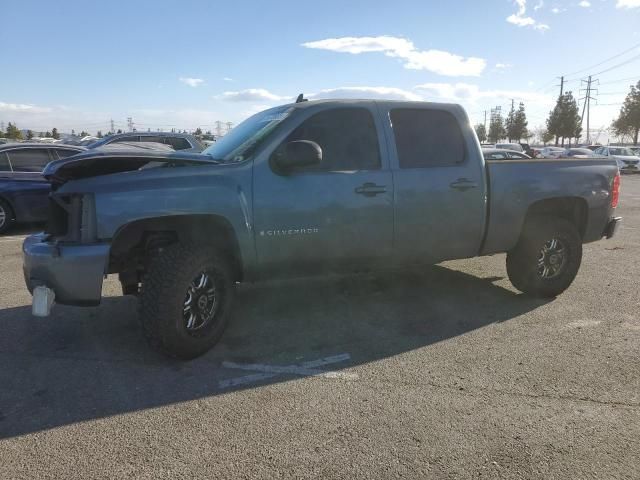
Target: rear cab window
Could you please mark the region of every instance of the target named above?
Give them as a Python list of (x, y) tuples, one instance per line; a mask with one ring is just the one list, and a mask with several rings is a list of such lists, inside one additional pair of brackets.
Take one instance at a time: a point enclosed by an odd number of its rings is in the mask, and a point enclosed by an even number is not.
[(410, 108), (397, 108), (390, 111), (390, 117), (398, 156), (399, 168), (404, 169), (454, 166), (463, 164), (466, 157), (463, 134), (455, 117), (449, 112), (443, 110)]

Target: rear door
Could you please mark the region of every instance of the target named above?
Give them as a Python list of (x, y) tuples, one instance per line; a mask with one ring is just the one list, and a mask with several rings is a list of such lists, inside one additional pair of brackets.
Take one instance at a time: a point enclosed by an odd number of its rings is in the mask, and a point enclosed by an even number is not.
[(51, 161), (58, 159), (51, 156), (47, 147), (41, 148), (17, 148), (6, 151), (12, 170), (12, 190), (13, 204), (18, 221), (45, 221), (48, 211), (48, 195), (50, 191), (50, 185), (41, 174), (45, 165)]
[[(393, 186), (391, 173), (387, 164), (386, 145), (379, 140), (384, 137), (380, 119), (376, 118), (373, 104), (369, 102), (363, 106), (327, 107), (306, 110), (299, 114), (298, 122), (288, 127), (265, 155), (256, 161), (254, 168), (254, 219), (258, 260), (263, 268), (272, 270), (314, 272), (348, 270), (355, 267), (368, 267), (392, 259), (393, 211)], [(316, 142), (322, 148), (323, 158), (320, 165), (300, 169), (286, 175), (279, 174), (271, 167), (268, 155), (282, 144), (295, 140), (308, 140)]]
[[(486, 208), (484, 161), (465, 115), (460, 111), (441, 109), (430, 105), (401, 108), (391, 105), (386, 110), (389, 120), (395, 199), (395, 249), (399, 263), (436, 262), (447, 259), (471, 257), (478, 254), (484, 233)], [(460, 124), (468, 131), (463, 134)]]

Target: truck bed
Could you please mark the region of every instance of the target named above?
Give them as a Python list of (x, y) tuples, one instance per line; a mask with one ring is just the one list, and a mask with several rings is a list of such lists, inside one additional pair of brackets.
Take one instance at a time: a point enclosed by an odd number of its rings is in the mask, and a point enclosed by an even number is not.
[(618, 169), (615, 161), (603, 157), (590, 159), (542, 159), (520, 160), (492, 160), (486, 161), (489, 194), (487, 231), (481, 252), (483, 255), (511, 250), (517, 243), (527, 212), (535, 202), (555, 197), (561, 198), (574, 197), (585, 204), (587, 216), (587, 222), (583, 235), (584, 243), (602, 239), (602, 229), (611, 213), (610, 200), (611, 185)]

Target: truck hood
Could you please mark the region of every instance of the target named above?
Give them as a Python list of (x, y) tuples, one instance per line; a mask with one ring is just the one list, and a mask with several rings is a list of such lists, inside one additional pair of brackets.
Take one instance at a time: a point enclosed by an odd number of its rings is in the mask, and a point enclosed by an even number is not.
[(54, 185), (60, 185), (70, 180), (93, 177), (149, 168), (160, 168), (175, 167), (187, 165), (209, 165), (221, 163), (206, 155), (189, 153), (137, 152), (139, 151), (103, 152), (89, 151), (65, 159), (51, 162), (44, 169), (43, 176)]

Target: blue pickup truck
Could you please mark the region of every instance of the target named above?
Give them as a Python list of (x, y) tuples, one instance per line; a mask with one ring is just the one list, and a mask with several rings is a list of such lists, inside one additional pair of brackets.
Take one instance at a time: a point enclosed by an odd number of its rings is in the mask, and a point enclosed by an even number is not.
[(105, 274), (118, 273), (124, 294), (139, 295), (141, 324), (151, 346), (172, 356), (187, 359), (203, 354), (219, 340), (228, 320), (235, 284), (283, 275), (302, 275), (382, 269), (398, 269), (507, 251), (507, 272), (514, 286), (526, 294), (547, 297), (561, 294), (573, 281), (581, 264), (582, 244), (613, 236), (620, 219), (614, 215), (621, 177), (614, 161), (602, 158), (485, 161), (468, 117), (460, 106), (448, 104), (358, 100), (336, 100), (295, 103), (266, 110), (249, 118), (201, 154), (89, 152), (49, 164), (43, 173), (53, 185), (48, 230), (24, 240), (24, 277), (33, 297), (33, 313), (47, 316), (54, 301), (74, 305), (98, 305)]

